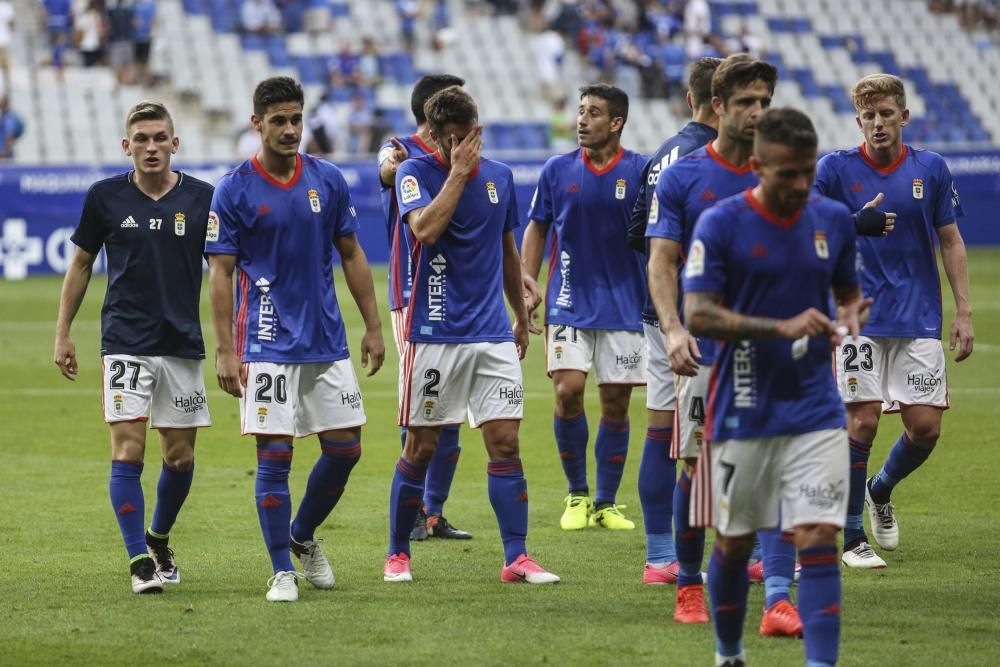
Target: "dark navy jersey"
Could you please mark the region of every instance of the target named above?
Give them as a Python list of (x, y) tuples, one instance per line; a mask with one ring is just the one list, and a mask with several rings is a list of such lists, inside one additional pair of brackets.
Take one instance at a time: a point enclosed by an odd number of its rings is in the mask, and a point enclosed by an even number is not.
[[(704, 292), (718, 295), (720, 302), (738, 314), (787, 320), (812, 307), (826, 313), (833, 288), (851, 289), (858, 286), (855, 264), (856, 243), (851, 214), (843, 204), (818, 196), (811, 198), (805, 208), (790, 218), (779, 218), (762, 206), (749, 189), (716, 204), (701, 215), (691, 241), (683, 279), (685, 293)], [(715, 441), (771, 437), (847, 427), (844, 407), (836, 385), (831, 362), (831, 348), (829, 338), (821, 336), (796, 342), (783, 338), (718, 342), (718, 353), (710, 377), (705, 438)]]
[[(690, 121), (678, 133), (665, 141), (646, 164), (644, 169), (638, 197), (630, 219), (628, 233), (629, 242), (634, 248), (645, 247), (648, 257), (648, 242), (646, 238), (646, 231), (649, 212), (661, 172), (682, 156), (704, 146), (717, 137), (717, 131), (711, 126), (698, 122)], [(646, 295), (643, 311), (643, 320), (656, 326), (658, 318), (648, 290), (648, 282), (646, 278), (647, 263), (643, 261), (643, 273)]]
[(87, 193), (80, 222), (71, 240), (82, 249), (96, 255), (104, 245), (107, 256), (108, 287), (102, 311), (102, 355), (119, 354), (165, 356), (200, 359), (205, 357), (199, 314), (199, 303), (203, 271), (202, 256), (213, 190), (209, 184), (179, 172), (176, 186), (156, 202), (135, 186), (134, 171), (95, 182)]
[(859, 210), (880, 192), (886, 196), (879, 209), (897, 213), (895, 228), (887, 237), (858, 237), (860, 276), (864, 294), (874, 298), (870, 318), (861, 331), (862, 335), (879, 337), (940, 338), (942, 326), (941, 288), (936, 258), (935, 235), (942, 226), (955, 223), (964, 214), (951, 174), (943, 158), (936, 153), (904, 145), (899, 160), (884, 169), (869, 159), (863, 147), (831, 153), (819, 161), (814, 188), (818, 193), (844, 203), (853, 211)]
[[(399, 208), (394, 184), (387, 186), (380, 183), (380, 196), (390, 251), (388, 301), (390, 310), (397, 310), (406, 307), (409, 301), (412, 288), (412, 257), (414, 242), (408, 226), (400, 223)], [(433, 152), (416, 134), (404, 137), (394, 137), (408, 150), (408, 159), (416, 158)], [(391, 141), (386, 141), (381, 147), (377, 161), (379, 166), (392, 154), (394, 147)]]

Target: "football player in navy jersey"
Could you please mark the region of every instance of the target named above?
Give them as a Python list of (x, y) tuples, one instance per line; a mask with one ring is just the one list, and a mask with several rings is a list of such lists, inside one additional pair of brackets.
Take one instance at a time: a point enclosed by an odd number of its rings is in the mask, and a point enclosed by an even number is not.
[[(314, 534), (336, 505), (361, 454), (361, 427), (366, 420), (358, 381), (353, 367), (333, 282), (334, 253), (338, 253), (347, 285), (363, 317), (366, 330), (361, 341), (361, 365), (374, 374), (383, 364), (384, 348), (373, 283), (367, 260), (356, 236), (358, 225), (347, 184), (340, 170), (328, 161), (298, 152), (302, 129), (304, 91), (294, 79), (278, 76), (259, 83), (254, 94), (252, 123), (261, 135), (261, 150), (218, 182), (204, 248), (209, 257), (212, 312), (217, 341), (216, 368), (220, 387), (241, 399), (242, 433), (256, 436), (258, 462), (255, 491), (258, 516), (274, 573), (265, 599), (272, 601), (297, 601), (299, 575), (291, 560), (289, 550), (301, 560), (304, 577), (318, 589), (333, 588), (335, 575)], [(293, 438), (317, 434), (321, 450), (293, 522), (288, 482)], [(233, 272), (238, 276), (234, 303)]]
[[(605, 84), (582, 86), (577, 122), (579, 149), (549, 159), (540, 175), (522, 245), (524, 273), (531, 279), (537, 279), (550, 227), (553, 233), (545, 309), (547, 371), (552, 379), (555, 396), (554, 435), (569, 489), (560, 525), (566, 531), (598, 526), (613, 530), (632, 530), (635, 524), (624, 516), (615, 502), (628, 451), (629, 432), (628, 409), (633, 386), (645, 384), (645, 343), (642, 326), (643, 278), (640, 255), (631, 248), (626, 237), (630, 216), (638, 196), (645, 157), (621, 146), (621, 135), (628, 116), (628, 97), (621, 89)], [(594, 445), (596, 464), (596, 494), (591, 498), (587, 477), (588, 422), (584, 409), (586, 378), (592, 368), (595, 372), (601, 402), (601, 419)]]
[[(101, 317), (101, 344), (104, 417), (110, 428), (112, 451), (110, 496), (130, 561), (132, 589), (135, 593), (161, 593), (164, 583), (180, 583), (180, 574), (167, 538), (192, 485), (197, 428), (211, 425), (202, 373), (204, 347), (199, 316), (203, 249), (213, 189), (209, 184), (171, 169), (171, 158), (180, 145), (169, 111), (159, 102), (141, 101), (128, 112), (122, 146), (135, 165), (132, 171), (97, 182), (88, 191), (79, 223), (72, 240), (78, 246), (67, 270), (62, 290), (56, 333), (54, 361), (67, 379), (75, 380), (79, 367), (70, 329), (86, 291), (97, 255), (103, 246), (107, 252), (108, 286)], [(144, 532), (144, 499), (140, 479), (143, 468), (147, 423), (160, 432), (162, 464), (152, 522)]]
[[(401, 361), (403, 346), (403, 328), (406, 318), (406, 309), (412, 289), (412, 252), (414, 245), (409, 228), (400, 221), (395, 191), (395, 176), (400, 164), (405, 160), (432, 153), (436, 148), (423, 108), (427, 100), (437, 92), (451, 86), (462, 86), (466, 82), (456, 75), (424, 75), (414, 86), (411, 96), (411, 109), (417, 124), (416, 131), (411, 135), (403, 137), (392, 137), (382, 145), (378, 155), (381, 200), (390, 249), (389, 280), (389, 306), (394, 339)], [(423, 503), (410, 536), (412, 540), (422, 540), (430, 536), (451, 539), (471, 539), (472, 535), (455, 527), (444, 517), (443, 506), (448, 497), (461, 451), (459, 440), (459, 424), (443, 427), (435, 454), (428, 466)], [(401, 438), (405, 446), (406, 428), (401, 426)]]
[[(713, 525), (717, 533), (707, 577), (716, 636), (716, 666), (745, 666), (742, 636), (748, 589), (747, 565), (756, 530), (776, 524), (793, 531), (802, 566), (798, 600), (808, 666), (833, 666), (838, 658), (841, 592), (836, 532), (844, 525), (847, 497), (848, 455), (845, 413), (830, 364), (830, 348), (848, 333), (856, 336), (871, 299), (863, 299), (856, 273), (856, 240), (850, 212), (843, 204), (810, 194), (816, 170), (817, 136), (809, 118), (795, 109), (769, 109), (757, 119), (751, 166), (760, 182), (704, 211), (696, 226), (684, 270), (685, 320), (692, 335), (720, 340), (712, 372), (706, 416), (705, 443), (700, 450), (692, 499), (694, 524)], [(831, 293), (837, 305), (837, 324), (829, 317)]]
[[(948, 339), (959, 363), (972, 353), (974, 339), (965, 246), (956, 220), (964, 214), (950, 171), (941, 155), (905, 144), (901, 135), (909, 117), (903, 83), (896, 75), (872, 74), (857, 82), (851, 92), (863, 141), (859, 147), (831, 153), (819, 161), (815, 190), (856, 210), (871, 196), (894, 213), (896, 230), (887, 237), (874, 236), (859, 239), (860, 277), (866, 293), (876, 298), (871, 315), (859, 338), (847, 337), (836, 350), (836, 367), (840, 393), (847, 406), (851, 461), (851, 488), (842, 559), (847, 567), (880, 568), (887, 564), (870, 546), (863, 525), (863, 511), (867, 504), (875, 542), (889, 552), (898, 546), (899, 530), (890, 494), (895, 486), (925, 462), (939, 439), (943, 411), (949, 407), (942, 335), (941, 285), (936, 261), (935, 236), (940, 246), (942, 259), (957, 310)], [(880, 471), (866, 482), (868, 460), (882, 412), (901, 414), (904, 429)]]

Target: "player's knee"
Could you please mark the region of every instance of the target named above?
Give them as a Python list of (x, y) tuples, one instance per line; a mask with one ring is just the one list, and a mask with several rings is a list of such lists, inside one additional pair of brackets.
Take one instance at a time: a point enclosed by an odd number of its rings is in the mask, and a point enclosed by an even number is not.
[(717, 545), (724, 555), (728, 558), (738, 560), (742, 560), (749, 559), (752, 553), (755, 540), (754, 534), (743, 536), (725, 536), (717, 535)]
[(848, 419), (849, 435), (854, 438), (863, 442), (872, 442), (876, 436), (879, 421), (877, 413), (873, 415), (869, 412), (858, 412), (850, 414)]
[(839, 528), (831, 524), (808, 524), (795, 526), (795, 539), (796, 545), (799, 550), (822, 546), (827, 546), (836, 543), (837, 535)]
[(185, 472), (191, 470), (194, 465), (194, 453), (192, 448), (184, 451), (170, 452), (163, 455), (163, 461), (168, 467), (181, 472)]
[(579, 414), (583, 411), (583, 400), (584, 396), (583, 387), (576, 386), (576, 383), (564, 381), (556, 384), (555, 388), (556, 408), (558, 414), (563, 417), (573, 417)]
[[(615, 387), (612, 391), (602, 386), (601, 399), (601, 404), (602, 416), (620, 421), (627, 419), (630, 397), (630, 387)], [(629, 391), (621, 391), (624, 389)]]
[(515, 429), (494, 434), (491, 438), (488, 449), (491, 459), (496, 460), (511, 460), (519, 457), (519, 438)]
[(940, 420), (924, 420), (907, 426), (907, 434), (915, 446), (924, 449), (933, 449), (939, 439), (941, 432), (941, 425)]

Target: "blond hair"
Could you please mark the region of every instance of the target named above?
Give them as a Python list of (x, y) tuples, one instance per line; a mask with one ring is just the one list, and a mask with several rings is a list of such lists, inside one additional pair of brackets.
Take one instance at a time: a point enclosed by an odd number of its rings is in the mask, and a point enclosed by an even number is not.
[(166, 120), (170, 127), (171, 135), (173, 132), (173, 121), (165, 105), (159, 102), (148, 100), (144, 100), (139, 102), (129, 110), (125, 121), (126, 136), (130, 133), (132, 126), (138, 122), (154, 120)]
[(898, 77), (890, 74), (880, 73), (866, 76), (858, 81), (852, 88), (851, 96), (855, 109), (859, 112), (864, 108), (872, 107), (877, 102), (886, 97), (893, 97), (900, 110), (906, 109), (906, 96), (903, 81)]

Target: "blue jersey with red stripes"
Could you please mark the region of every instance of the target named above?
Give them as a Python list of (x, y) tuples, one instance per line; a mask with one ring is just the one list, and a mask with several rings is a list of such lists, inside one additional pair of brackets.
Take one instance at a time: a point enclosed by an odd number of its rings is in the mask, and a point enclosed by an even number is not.
[(204, 253), (235, 255), (237, 268), (234, 335), (237, 352), (244, 362), (306, 363), (331, 362), (349, 357), (344, 326), (334, 288), (334, 239), (357, 233), (358, 225), (346, 181), (337, 166), (311, 155), (296, 155), (296, 173), (288, 183), (280, 183), (265, 172), (254, 156), (223, 177), (215, 189)]
[[(519, 226), (513, 175), (509, 166), (483, 157), (474, 173), (469, 177), (448, 226), (434, 244), (424, 245), (415, 241), (413, 287), (407, 313), (406, 340), (427, 343), (513, 342), (512, 326), (504, 303), (503, 282), (503, 244), (505, 234)], [(428, 206), (444, 187), (450, 168), (436, 153), (403, 162), (396, 174), (396, 192), (402, 221), (413, 210)]]
[(550, 158), (543, 168), (530, 210), (529, 219), (552, 228), (554, 236), (549, 261), (549, 276), (546, 298), (546, 324), (560, 324), (586, 329), (642, 331), (642, 308), (645, 292), (642, 256), (630, 247), (627, 237), (630, 217), (638, 196), (646, 158), (640, 154), (622, 148), (607, 165), (599, 169), (591, 163), (584, 149), (580, 148), (570, 153)]
[(935, 232), (943, 226), (955, 223), (963, 213), (958, 193), (944, 159), (936, 153), (903, 145), (901, 155), (893, 164), (883, 168), (870, 159), (863, 146), (831, 153), (819, 162), (814, 188), (819, 193), (843, 203), (856, 212), (881, 192), (885, 197), (879, 208), (884, 211), (898, 213), (894, 230), (886, 237), (858, 237), (860, 276), (864, 294), (874, 299), (869, 320), (862, 329), (862, 335), (879, 337), (940, 338), (942, 326), (941, 288), (935, 249)]
[[(725, 160), (709, 143), (681, 158), (660, 175), (649, 211), (649, 218), (646, 233), (647, 238), (662, 238), (676, 241), (681, 247), (681, 260), (686, 262), (697, 221), (704, 211), (720, 200), (731, 196), (757, 184), (757, 178), (748, 165), (737, 166)], [(700, 338), (698, 342), (701, 355), (699, 363), (709, 365), (714, 361), (715, 341)], [(683, 285), (678, 284), (678, 310), (683, 311)]]
[[(380, 196), (390, 249), (388, 302), (391, 311), (405, 308), (409, 300), (412, 287), (412, 259), (413, 241), (407, 225), (400, 223), (398, 203), (396, 197), (394, 184), (387, 186), (380, 183)], [(415, 135), (394, 138), (408, 150), (408, 159), (435, 152)], [(390, 139), (383, 144), (378, 155), (379, 168), (392, 153), (395, 148)]]
[[(843, 204), (819, 196), (811, 198), (804, 209), (790, 218), (780, 218), (765, 209), (748, 190), (718, 202), (701, 216), (694, 233), (683, 275), (685, 292), (713, 293), (729, 310), (748, 316), (788, 319), (812, 307), (828, 313), (832, 287), (847, 289), (857, 287), (855, 232), (850, 212)], [(717, 441), (791, 435), (846, 426), (846, 416), (833, 373), (830, 340), (823, 336), (796, 342), (784, 338), (719, 342), (717, 356), (712, 369), (706, 418), (706, 438)]]
[[(645, 244), (648, 257), (648, 242), (645, 238), (650, 209), (661, 172), (682, 157), (705, 145), (716, 138), (717, 132), (713, 127), (699, 122), (691, 121), (672, 137), (666, 140), (648, 161), (644, 169), (638, 197), (630, 219), (628, 237), (634, 248), (638, 244)], [(643, 279), (647, 289), (643, 309), (643, 320), (651, 324), (657, 324), (658, 317), (648, 291), (648, 283)], [(642, 265), (645, 273), (646, 267), (645, 261)]]

